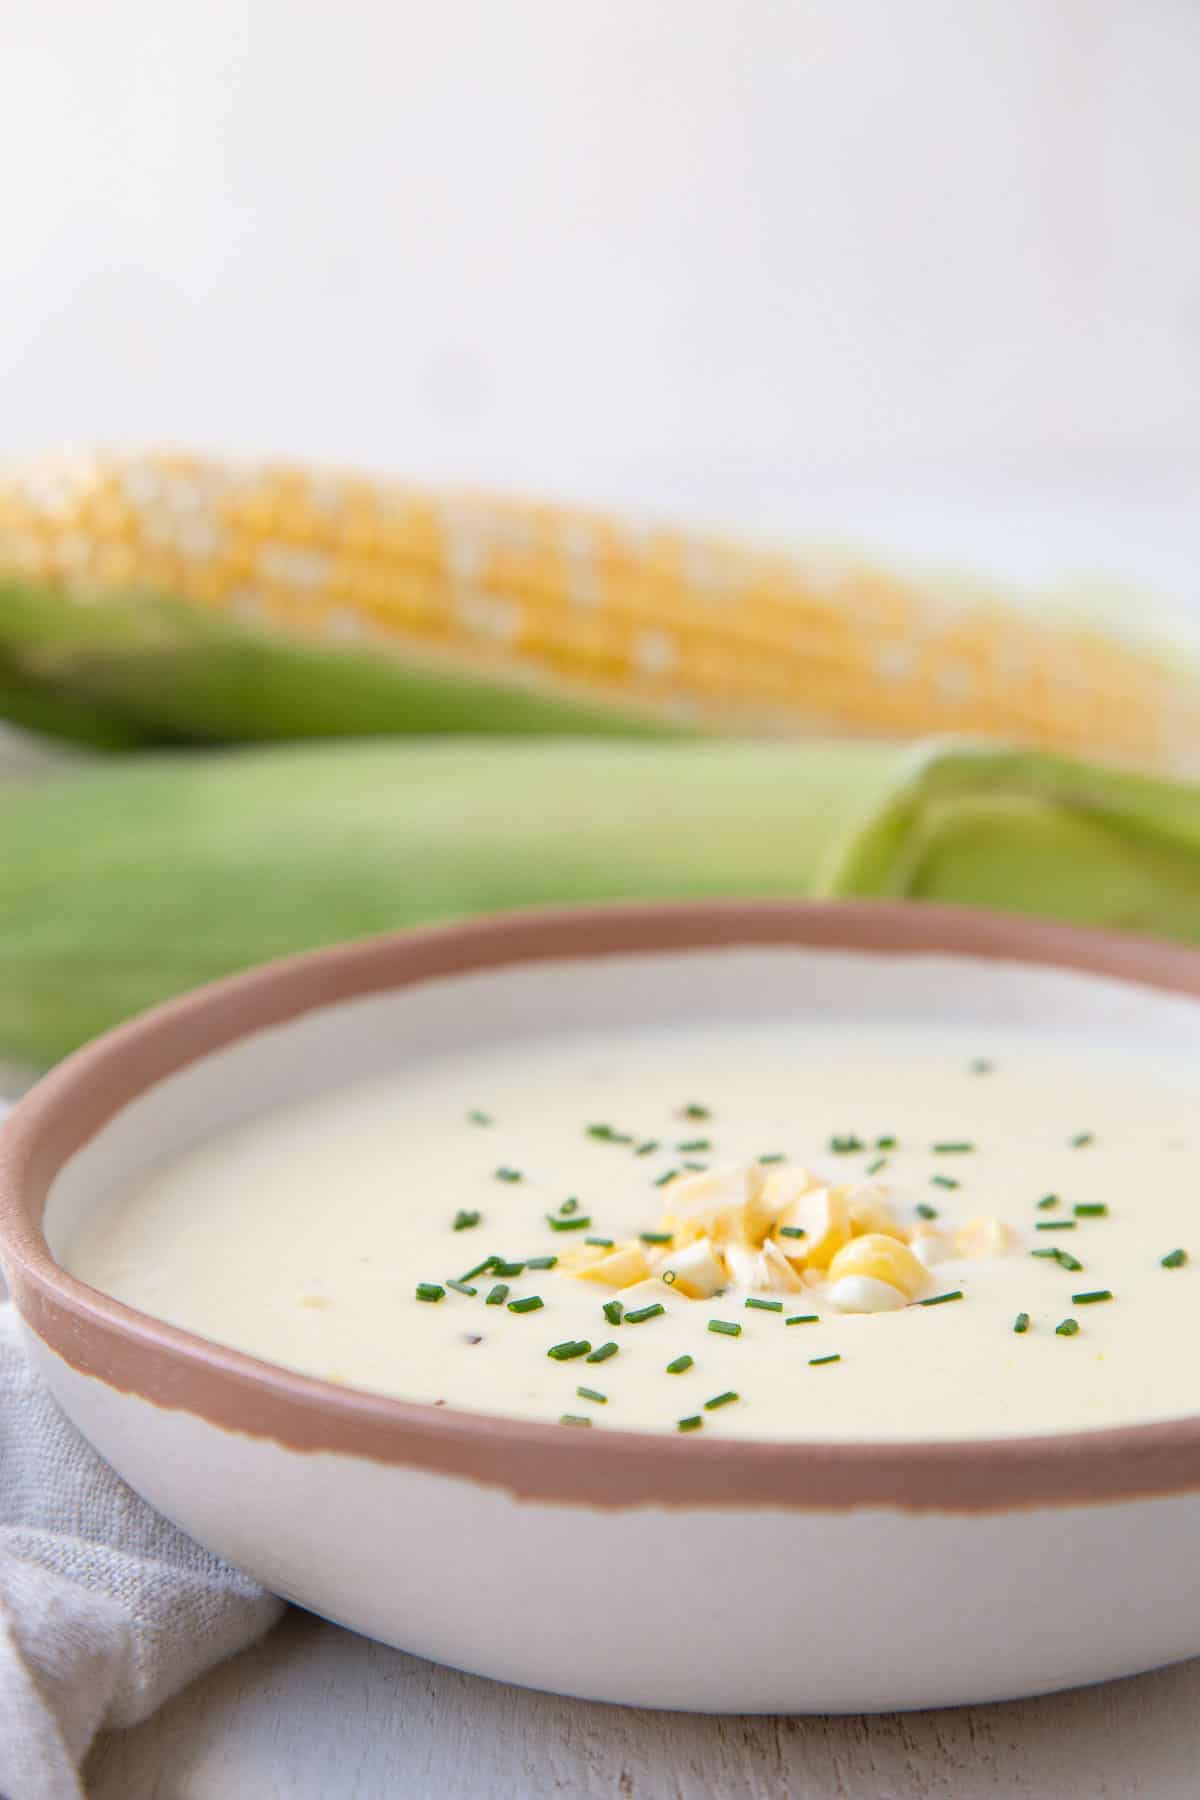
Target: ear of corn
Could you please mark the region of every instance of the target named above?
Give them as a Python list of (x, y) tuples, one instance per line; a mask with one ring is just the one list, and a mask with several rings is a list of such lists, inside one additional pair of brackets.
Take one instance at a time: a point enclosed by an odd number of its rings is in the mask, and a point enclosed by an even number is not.
[(1200, 787), (1037, 754), (949, 744), (908, 749), (866, 744), (748, 744), (434, 739), (422, 741), (152, 754), (0, 786), (0, 1055), (43, 1064), (145, 1005), (266, 957), (420, 921), (535, 903), (729, 895), (901, 895), (984, 904), (1200, 940)]
[(118, 743), (240, 740), (423, 731), (726, 731), (744, 734), (902, 737), (930, 731), (966, 732), (1165, 768), (1186, 766), (1200, 754), (1200, 682), (1193, 671), (1076, 618), (1035, 616), (982, 589), (896, 579), (844, 559), (786, 557), (692, 534), (639, 528), (592, 512), (274, 465), (247, 467), (189, 456), (109, 454), (46, 460), (0, 475), (0, 603), (0, 709), (41, 727)]

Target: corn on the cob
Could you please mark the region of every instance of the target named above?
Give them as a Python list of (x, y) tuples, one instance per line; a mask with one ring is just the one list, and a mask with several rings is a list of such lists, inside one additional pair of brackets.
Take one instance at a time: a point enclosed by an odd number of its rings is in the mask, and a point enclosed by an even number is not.
[(265, 957), (414, 922), (540, 902), (746, 894), (891, 894), (968, 901), (1200, 940), (1200, 787), (1031, 753), (937, 744), (914, 750), (864, 744), (624, 743), (577, 740), (557, 744), (449, 739), (148, 755), (0, 785), (0, 1054), (41, 1064), (147, 1004)]
[(431, 730), (728, 730), (750, 735), (972, 733), (1165, 768), (1186, 766), (1200, 751), (1200, 686), (1191, 671), (1076, 620), (1035, 617), (989, 593), (901, 580), (853, 563), (772, 554), (705, 537), (626, 525), (597, 513), (468, 493), (439, 492), (286, 466), (245, 467), (191, 456), (107, 454), (48, 459), (0, 478), (0, 637), (0, 711), (42, 727), (113, 742), (245, 739)]

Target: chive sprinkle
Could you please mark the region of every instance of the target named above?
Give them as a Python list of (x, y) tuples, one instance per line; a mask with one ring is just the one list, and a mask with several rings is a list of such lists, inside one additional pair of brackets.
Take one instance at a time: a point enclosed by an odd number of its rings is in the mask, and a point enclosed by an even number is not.
[(681, 1109), (681, 1116), (695, 1120), (709, 1120), (712, 1116), (711, 1111), (708, 1107), (690, 1102)]
[(764, 1310), (772, 1312), (783, 1312), (783, 1301), (769, 1301), (754, 1297), (748, 1297), (744, 1303), (745, 1307), (751, 1309)]
[(894, 1135), (888, 1134), (877, 1138), (875, 1142), (875, 1149), (882, 1151), (889, 1151), (898, 1148), (898, 1140)]
[(587, 1126), (586, 1131), (587, 1136), (599, 1142), (626, 1144), (634, 1142), (633, 1135), (616, 1131), (610, 1124), (592, 1124)]
[(790, 1316), (785, 1320), (785, 1324), (790, 1326), (802, 1323), (819, 1322), (819, 1315), (796, 1315)]
[(605, 1318), (612, 1325), (617, 1325), (622, 1322), (624, 1311), (623, 1303), (617, 1300), (611, 1300), (604, 1303), (602, 1309)]
[(840, 1354), (835, 1353), (809, 1359), (809, 1366), (821, 1366), (827, 1364), (840, 1362), (841, 1358)]
[(455, 1214), (452, 1227), (455, 1232), (479, 1226), (482, 1214), (477, 1210), (464, 1210), (460, 1209)]
[(704, 1402), (704, 1410), (708, 1411), (715, 1410), (726, 1405), (737, 1401), (740, 1397), (736, 1391), (728, 1390)]
[(598, 1391), (585, 1386), (578, 1386), (576, 1390), (576, 1396), (599, 1404), (607, 1404), (607, 1396)]
[(578, 1211), (579, 1203), (578, 1199), (573, 1196), (564, 1200), (561, 1204), (559, 1210), (560, 1214), (568, 1216)]
[(782, 1152), (772, 1152), (768, 1153), (760, 1153), (755, 1160), (761, 1165), (766, 1165), (782, 1163), (786, 1160), (786, 1154)]
[(1052, 1259), (1057, 1262), (1059, 1266), (1071, 1272), (1080, 1272), (1083, 1268), (1083, 1264), (1067, 1252), (1056, 1247), (1051, 1249), (1033, 1249), (1030, 1254), (1036, 1257)]
[(666, 1372), (673, 1374), (680, 1374), (693, 1366), (694, 1360), (690, 1354), (683, 1354), (675, 1359), (666, 1366)]
[(963, 1299), (963, 1290), (952, 1290), (919, 1301), (918, 1304), (925, 1307), (929, 1307)]
[(1057, 1231), (1077, 1228), (1075, 1219), (1054, 1221), (1048, 1220), (1035, 1222), (1035, 1230), (1040, 1232)]
[(487, 1113), (479, 1109), (470, 1109), (467, 1114), (468, 1121), (478, 1126), (490, 1126), (493, 1121)]
[(492, 1264), (492, 1272), (498, 1277), (511, 1277), (521, 1274), (526, 1266), (524, 1262), (516, 1261), (505, 1261), (497, 1258)]
[(524, 1297), (515, 1301), (508, 1302), (508, 1310), (517, 1314), (522, 1314), (541, 1309), (544, 1304), (540, 1296), (533, 1295)]
[(497, 1180), (508, 1183), (519, 1183), (523, 1178), (520, 1171), (506, 1166), (501, 1166), (496, 1169), (494, 1173)]
[(798, 1239), (806, 1236), (806, 1229), (793, 1226), (779, 1226), (777, 1235), (791, 1239)]
[(445, 1286), (473, 1298), (479, 1292), (476, 1287), (458, 1279), (447, 1278)]
[(682, 1169), (690, 1171), (699, 1172), (707, 1169), (708, 1165), (700, 1161), (685, 1159), (682, 1163)]
[(680, 1172), (678, 1169), (671, 1169), (662, 1174), (654, 1180), (653, 1186), (657, 1188), (663, 1187), (677, 1177)]
[(560, 1423), (564, 1425), (590, 1427), (593, 1421), (588, 1417), (579, 1415), (563, 1414), (560, 1419)]
[(439, 1302), (445, 1295), (445, 1289), (441, 1284), (422, 1282), (416, 1285), (415, 1293), (418, 1300), (432, 1303)]
[(865, 1172), (869, 1176), (874, 1175), (882, 1171), (887, 1165), (888, 1158), (881, 1156), (874, 1159), (867, 1167)]
[(511, 1288), (505, 1283), (498, 1283), (489, 1291), (484, 1304), (491, 1305), (501, 1305), (507, 1298)]
[(677, 1423), (677, 1429), (681, 1432), (688, 1432), (700, 1429), (703, 1423), (702, 1416), (698, 1414), (679, 1419)]
[(1112, 1291), (1105, 1289), (1073, 1294), (1071, 1300), (1073, 1304), (1080, 1305), (1109, 1301), (1114, 1298)]
[(651, 1318), (664, 1314), (666, 1309), (661, 1303), (655, 1302), (644, 1307), (625, 1313), (624, 1320), (626, 1324), (643, 1322)]
[(1068, 1317), (1061, 1322), (1055, 1329), (1057, 1335), (1068, 1337), (1078, 1334), (1080, 1327), (1075, 1319)]
[(673, 1241), (673, 1232), (643, 1232), (638, 1235), (641, 1242), (651, 1245), (670, 1245)]
[(546, 1214), (546, 1220), (551, 1229), (557, 1232), (572, 1231), (589, 1228), (592, 1223), (591, 1217), (587, 1215), (573, 1215), (565, 1218), (555, 1214)]
[(675, 1148), (682, 1153), (692, 1153), (707, 1152), (712, 1149), (712, 1140), (707, 1138), (697, 1138), (679, 1142)]
[(639, 1157), (643, 1157), (651, 1154), (659, 1148), (660, 1144), (659, 1140), (645, 1140), (636, 1147), (634, 1154)]
[(940, 1174), (936, 1174), (931, 1177), (931, 1185), (935, 1185), (948, 1190), (958, 1189), (961, 1184), (957, 1179)]
[(589, 1364), (597, 1364), (605, 1361), (618, 1352), (619, 1346), (612, 1340), (599, 1346), (588, 1355), (586, 1359)]
[(1030, 1328), (1030, 1315), (1026, 1312), (1020, 1312), (1016, 1317), (1013, 1327), (1014, 1334), (1024, 1334), (1028, 1332)]
[(829, 1141), (829, 1148), (832, 1153), (841, 1154), (849, 1154), (861, 1151), (866, 1148), (862, 1140), (853, 1134), (833, 1135)]
[(1076, 1217), (1104, 1217), (1108, 1215), (1108, 1204), (1100, 1203), (1075, 1204), (1073, 1211)]
[(935, 1219), (939, 1216), (937, 1209), (926, 1203), (921, 1202), (916, 1205), (915, 1210), (918, 1216), (927, 1220)]
[(969, 1066), (971, 1073), (975, 1075), (986, 1075), (993, 1071), (994, 1065), (990, 1060), (978, 1058), (973, 1060)]
[(932, 1151), (936, 1154), (957, 1154), (972, 1153), (975, 1148), (973, 1143), (965, 1141), (943, 1141), (932, 1144)]
[(501, 1260), (494, 1256), (489, 1256), (459, 1277), (462, 1282), (468, 1282), (480, 1275), (492, 1270)]
[(589, 1354), (592, 1345), (586, 1340), (566, 1340), (549, 1348), (547, 1354), (549, 1358), (558, 1361), (570, 1360)]
[(549, 1270), (556, 1266), (558, 1259), (556, 1255), (546, 1255), (529, 1258), (525, 1266), (531, 1270)]
[(1055, 1209), (1060, 1203), (1058, 1194), (1053, 1193), (1048, 1193), (1038, 1200), (1036, 1204), (1038, 1210), (1046, 1211)]
[(1172, 1269), (1184, 1266), (1188, 1260), (1186, 1251), (1181, 1248), (1177, 1248), (1166, 1255), (1161, 1259), (1161, 1267)]
[(735, 1337), (740, 1336), (742, 1331), (741, 1323), (725, 1321), (717, 1319), (710, 1319), (707, 1326), (708, 1332)]
[(1084, 1131), (1077, 1134), (1070, 1139), (1070, 1147), (1075, 1148), (1085, 1147), (1091, 1145), (1094, 1141), (1094, 1133), (1088, 1131)]
[(607, 1238), (595, 1236), (590, 1236), (584, 1239), (585, 1245), (598, 1247), (609, 1248), (614, 1247), (614, 1240)]

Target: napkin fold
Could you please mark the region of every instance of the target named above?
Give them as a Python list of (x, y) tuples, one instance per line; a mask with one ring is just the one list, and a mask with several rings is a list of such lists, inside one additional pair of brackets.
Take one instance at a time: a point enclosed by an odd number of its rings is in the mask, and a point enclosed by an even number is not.
[(57, 1407), (24, 1355), (13, 1305), (0, 1302), (0, 1800), (75, 1800), (83, 1794), (77, 1770), (96, 1732), (138, 1723), (192, 1679), (265, 1633), (282, 1613), (283, 1603), (194, 1543), (141, 1500), (88, 1445)]

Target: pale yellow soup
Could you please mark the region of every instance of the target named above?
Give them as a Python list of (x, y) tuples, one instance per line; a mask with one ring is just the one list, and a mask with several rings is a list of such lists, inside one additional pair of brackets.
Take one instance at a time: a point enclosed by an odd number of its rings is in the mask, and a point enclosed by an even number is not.
[[(74, 1274), (143, 1311), (281, 1365), (408, 1400), (551, 1422), (676, 1433), (684, 1419), (699, 1438), (845, 1439), (952, 1438), (1069, 1431), (1186, 1414), (1197, 1409), (1200, 1333), (1196, 1270), (1186, 1259), (1197, 1238), (1196, 1075), (1185, 1059), (1027, 1029), (803, 1019), (614, 1031), (549, 1038), (437, 1060), (268, 1114), (165, 1163), (88, 1218), (65, 1258)], [(686, 1163), (748, 1169), (765, 1156), (839, 1189), (877, 1184), (902, 1233), (944, 1232), (947, 1255), (930, 1269), (921, 1298), (887, 1313), (841, 1312), (828, 1302), (827, 1278), (798, 1269), (802, 1291), (756, 1293), (735, 1281), (713, 1298), (689, 1299), (660, 1278), (669, 1245), (647, 1245), (660, 1273), (632, 1307), (663, 1306), (639, 1322), (610, 1323), (603, 1310), (620, 1292), (563, 1272), (566, 1259), (604, 1254), (583, 1240), (659, 1238), (672, 1187), (663, 1179)], [(959, 1231), (980, 1216), (1009, 1227), (1003, 1251), (963, 1256)], [(470, 1274), (471, 1295), (446, 1286), (488, 1259), (560, 1258), (556, 1267)], [(587, 1347), (560, 1359), (548, 1354), (558, 1344)]]

